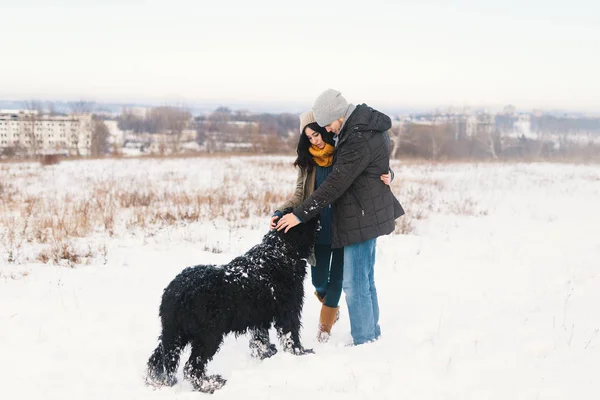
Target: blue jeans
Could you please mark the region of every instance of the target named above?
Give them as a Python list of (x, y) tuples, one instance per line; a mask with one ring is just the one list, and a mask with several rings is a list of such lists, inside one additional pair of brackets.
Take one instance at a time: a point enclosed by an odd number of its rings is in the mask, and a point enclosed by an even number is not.
[(378, 338), (381, 333), (379, 323), (379, 308), (376, 288), (374, 281), (374, 267), (375, 261), (376, 239), (372, 239), (367, 241), (344, 247), (343, 289), (346, 296), (351, 328), (351, 333), (355, 346)]

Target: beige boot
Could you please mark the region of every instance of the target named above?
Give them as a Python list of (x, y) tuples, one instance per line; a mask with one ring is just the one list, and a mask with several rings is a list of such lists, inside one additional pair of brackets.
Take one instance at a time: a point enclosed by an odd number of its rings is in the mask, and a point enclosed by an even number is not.
[[(326, 296), (323, 297), (322, 298), (316, 290), (314, 293), (316, 297), (321, 304), (325, 304), (324, 303), (326, 299)], [(339, 306), (337, 308), (336, 320), (335, 318), (334, 324), (338, 321), (340, 317)]]
[(333, 325), (337, 321), (339, 307), (330, 307), (323, 305), (321, 309), (319, 327), (317, 338), (319, 342), (323, 343), (329, 340), (330, 333)]
[(314, 292), (314, 293), (317, 298), (321, 304), (323, 304), (325, 300), (325, 296), (321, 297), (317, 291)]

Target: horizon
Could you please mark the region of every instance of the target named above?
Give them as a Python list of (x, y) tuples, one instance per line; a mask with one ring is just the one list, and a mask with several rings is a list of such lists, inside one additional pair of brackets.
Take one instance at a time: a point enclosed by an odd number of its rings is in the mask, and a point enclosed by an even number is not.
[(249, 4), (236, 0), (207, 6), (186, 0), (173, 0), (167, 4), (154, 0), (109, 0), (100, 4), (84, 4), (70, 0), (58, 0), (50, 4), (40, 0), (23, 0), (2, 6), (9, 18), (0, 26), (0, 35), (10, 39), (0, 42), (0, 52), (8, 56), (0, 76), (0, 99), (87, 99), (100, 103), (265, 104), (299, 112), (310, 106), (319, 93), (330, 87), (340, 90), (349, 102), (370, 104), (380, 109), (392, 108), (430, 110), (442, 107), (498, 108), (511, 103), (521, 110), (564, 110), (580, 112), (600, 112), (599, 54), (593, 50), (600, 47), (600, 4), (585, 0), (573, 0), (567, 8), (558, 0), (532, 0), (519, 6), (496, 1), (462, 0), (449, 5), (440, 0), (427, 0), (416, 4), (405, 2), (387, 3), (375, 0), (358, 15), (347, 3), (307, 0), (300, 9), (271, 0), (262, 0)]
[[(68, 106), (69, 104), (81, 101), (89, 102), (98, 108), (94, 112), (104, 111), (101, 106), (116, 107), (136, 107), (149, 108), (161, 106), (179, 106), (192, 111), (201, 111), (201, 113), (209, 113), (220, 107), (225, 107), (233, 111), (246, 111), (254, 114), (265, 113), (278, 114), (283, 113), (300, 114), (311, 108), (311, 103), (301, 104), (297, 102), (288, 101), (276, 102), (270, 102), (234, 100), (230, 101), (197, 100), (183, 103), (177, 102), (143, 100), (126, 102), (112, 101), (97, 101), (91, 98), (56, 99), (46, 98), (7, 99), (0, 98), (0, 110), (9, 110), (24, 109), (25, 102), (34, 101), (49, 104)], [(427, 114), (439, 111), (444, 113), (451, 109), (459, 113), (479, 112), (500, 113), (505, 106), (514, 106), (517, 113), (532, 113), (540, 111), (546, 114), (555, 115), (562, 114), (571, 116), (575, 115), (589, 117), (600, 117), (600, 110), (589, 110), (558, 108), (539, 109), (518, 107), (514, 103), (506, 104), (461, 106), (451, 105), (440, 105), (432, 107), (423, 107), (396, 105), (386, 105), (379, 107), (374, 103), (368, 105), (385, 113), (395, 116), (414, 114)]]

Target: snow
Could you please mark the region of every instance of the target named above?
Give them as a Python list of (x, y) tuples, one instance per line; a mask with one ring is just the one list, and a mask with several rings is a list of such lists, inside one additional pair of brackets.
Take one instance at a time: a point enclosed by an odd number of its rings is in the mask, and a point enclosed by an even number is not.
[[(229, 382), (212, 396), (216, 399), (312, 399), (596, 399), (600, 397), (600, 285), (599, 266), (600, 246), (598, 202), (600, 198), (600, 166), (561, 164), (395, 164), (396, 180), (392, 185), (415, 228), (410, 234), (381, 237), (377, 245), (376, 282), (380, 299), (382, 336), (379, 342), (348, 348), (350, 340), (348, 314), (342, 297), (340, 317), (327, 344), (316, 342), (319, 306), (307, 277), (302, 337), (304, 346), (315, 350), (315, 355), (295, 356), (281, 352), (261, 362), (250, 357), (249, 337), (228, 337), (208, 368), (208, 374), (221, 374)], [(19, 264), (7, 263), (2, 252), (0, 262), (0, 399), (195, 399), (210, 395), (193, 392), (180, 371), (175, 387), (156, 389), (145, 386), (143, 376), (146, 362), (155, 345), (159, 332), (158, 307), (163, 288), (187, 265), (226, 263), (258, 243), (268, 227), (270, 213), (254, 208), (233, 222), (224, 217), (156, 228), (145, 234), (124, 228), (111, 238), (96, 232), (80, 241), (102, 241), (107, 247), (106, 260), (99, 256), (75, 268), (40, 264), (33, 256), (38, 245), (25, 243)], [(2, 180), (29, 194), (59, 199), (62, 190), (74, 196), (86, 196), (90, 185), (103, 179), (132, 185), (149, 177), (165, 190), (224, 191), (241, 197), (253, 191), (274, 190), (288, 194), (293, 191), (296, 174), (287, 157), (76, 161), (45, 168), (26, 164), (2, 165)]]

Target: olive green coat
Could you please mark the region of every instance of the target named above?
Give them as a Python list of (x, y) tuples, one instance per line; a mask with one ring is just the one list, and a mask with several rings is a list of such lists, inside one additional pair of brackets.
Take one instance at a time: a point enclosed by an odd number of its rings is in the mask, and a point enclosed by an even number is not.
[[(315, 166), (309, 174), (304, 170), (298, 168), (298, 175), (296, 183), (296, 188), (293, 196), (279, 207), (276, 209), (282, 211), (287, 208), (295, 208), (302, 204), (305, 200), (309, 198), (314, 191), (316, 172), (316, 168)], [(313, 249), (308, 259), (308, 263), (313, 266), (317, 263), (316, 262)]]

